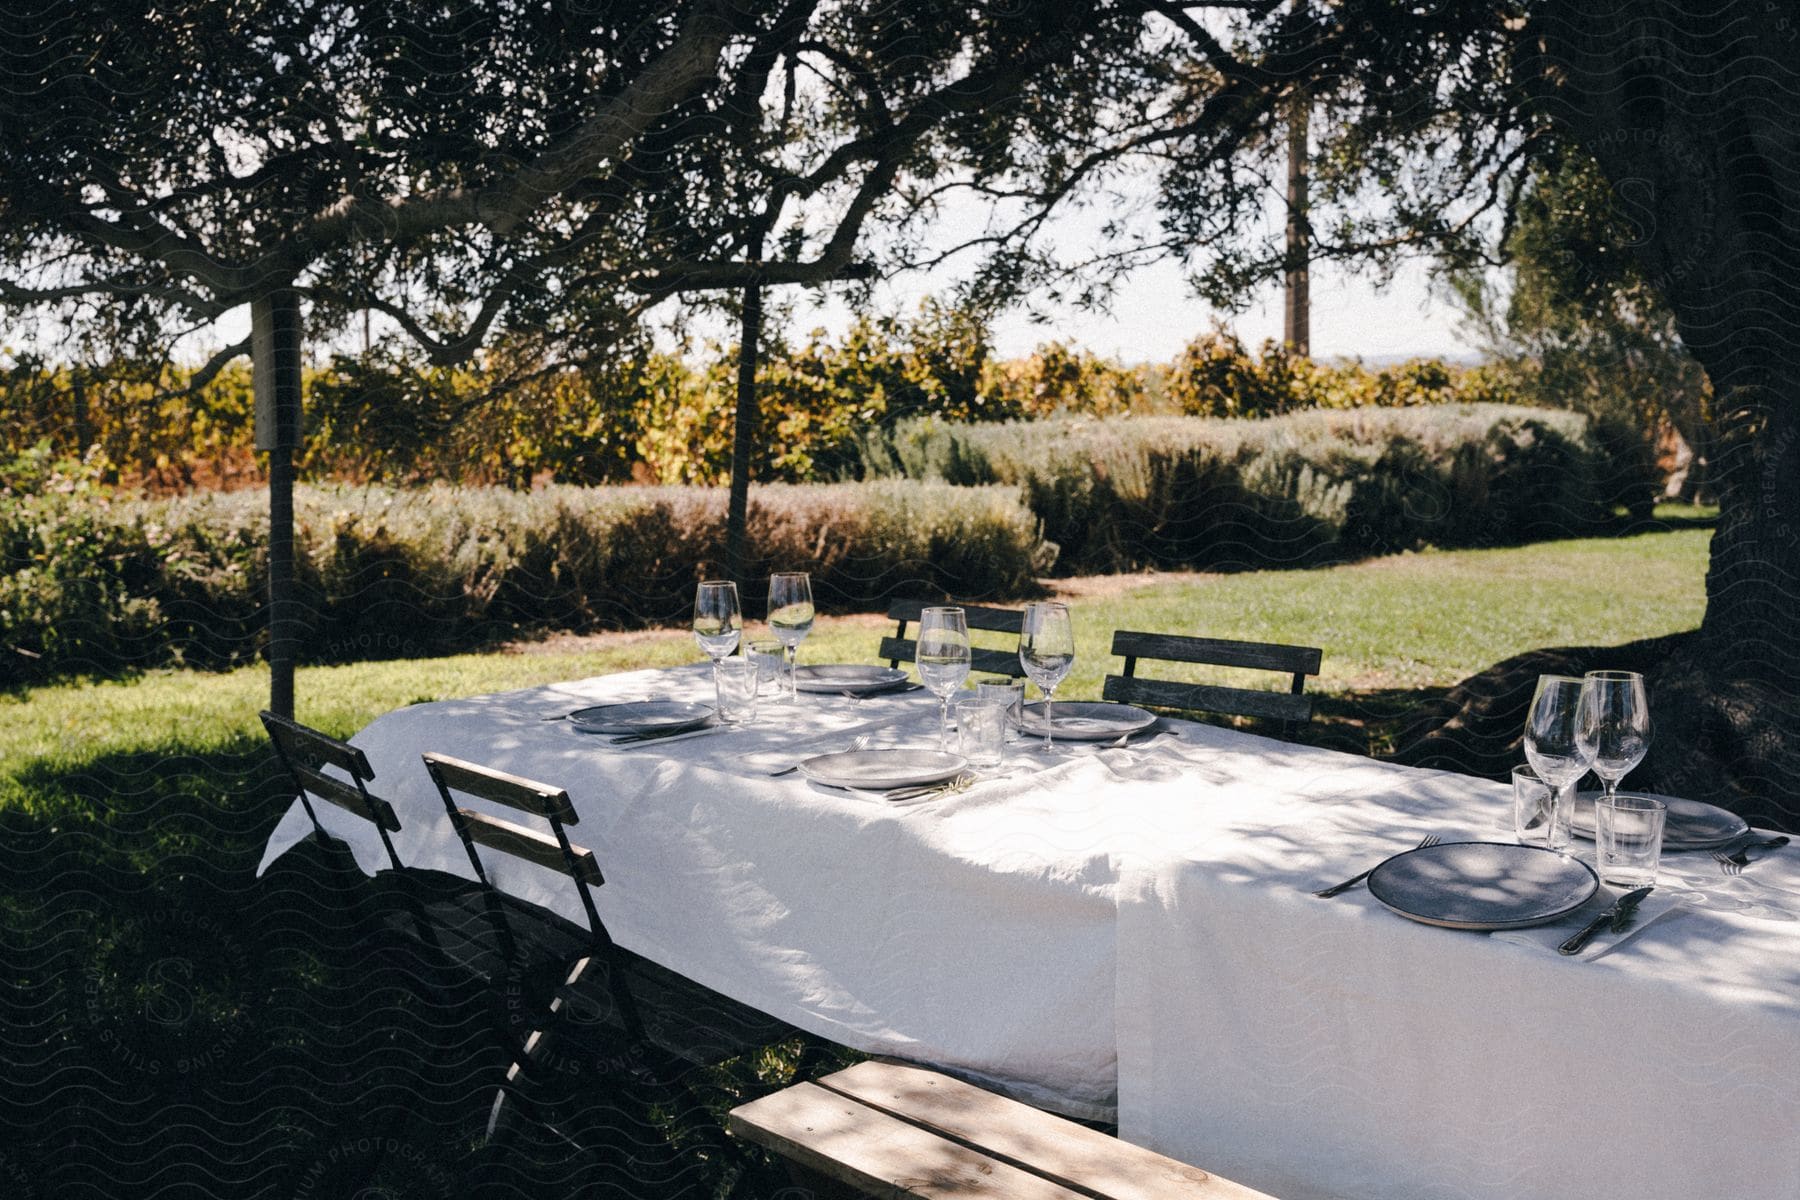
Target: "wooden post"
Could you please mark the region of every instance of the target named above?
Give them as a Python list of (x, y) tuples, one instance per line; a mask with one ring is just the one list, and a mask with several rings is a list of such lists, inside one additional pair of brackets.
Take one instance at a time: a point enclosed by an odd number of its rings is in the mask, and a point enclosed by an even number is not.
[(294, 521), (293, 510), (294, 454), (299, 445), (301, 414), (301, 324), (297, 294), (280, 288), (252, 301), (252, 345), (255, 410), (255, 447), (269, 454), (269, 658), (271, 669), (270, 711), (292, 720), (294, 713), (294, 679), (299, 637), (297, 602), (294, 593)]
[(760, 410), (755, 381), (762, 317), (762, 288), (760, 283), (752, 283), (744, 289), (736, 388), (735, 419), (727, 518), (724, 577), (741, 582), (741, 573), (747, 565), (747, 497), (751, 471), (751, 451), (755, 444)]

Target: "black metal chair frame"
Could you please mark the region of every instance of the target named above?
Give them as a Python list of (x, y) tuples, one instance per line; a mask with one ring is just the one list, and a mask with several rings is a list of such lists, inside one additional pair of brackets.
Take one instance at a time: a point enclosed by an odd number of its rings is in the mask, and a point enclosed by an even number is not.
[[(891, 603), (886, 617), (897, 622), (894, 634), (881, 640), (878, 653), (892, 668), (914, 660), (917, 648), (916, 639), (906, 637), (908, 625), (920, 622), (923, 608), (943, 606), (962, 607), (969, 630), (1011, 634), (1015, 639), (1021, 634), (1023, 613), (1019, 610), (956, 603), (952, 601), (937, 602), (902, 598)], [(1011, 651), (972, 647), (971, 668), (975, 671), (1022, 679), (1025, 673), (1015, 647)]]
[[(1304, 693), (1306, 677), (1318, 675), (1322, 660), (1321, 648), (1119, 630), (1114, 635), (1110, 653), (1124, 659), (1123, 673), (1104, 677), (1103, 700), (1246, 717), (1278, 721), (1285, 730), (1311, 720), (1313, 700)], [(1289, 692), (1136, 677), (1138, 659), (1274, 671), (1291, 675)]]
[[(496, 1095), (488, 1120), (489, 1138), (495, 1137), (510, 1099), (520, 1101), (529, 1115), (579, 1149), (580, 1143), (560, 1130), (523, 1095), (552, 1040), (564, 1035), (571, 1016), (571, 996), (593, 985), (596, 973), (627, 1042), (623, 1053), (612, 1056), (613, 1063), (669, 1092), (691, 1112), (703, 1109), (684, 1081), (684, 1066), (706, 1061), (663, 1046), (646, 1026), (642, 1008), (629, 980), (655, 971), (665, 978), (679, 978), (617, 946), (596, 907), (591, 889), (605, 884), (594, 852), (571, 841), (565, 826), (578, 823), (578, 816), (565, 790), (437, 753), (426, 753), (423, 759), (476, 873), (491, 897), (496, 913), (502, 901), (476, 847), (483, 846), (555, 870), (573, 880), (588, 924), (588, 951), (570, 964), (562, 986), (540, 1015), (543, 1023), (514, 1045), (514, 1058)], [(456, 804), (455, 792), (531, 814), (547, 823), (550, 835)], [(741, 1159), (742, 1151), (710, 1117), (703, 1133), (722, 1153)], [(689, 988), (729, 1006), (735, 1003), (690, 983)], [(496, 921), (501, 938), (511, 938), (507, 921)]]
[[(328, 802), (375, 826), (389, 859), (395, 870), (404, 869), (389, 834), (399, 832), (402, 827), (391, 805), (369, 792), (367, 785), (376, 775), (360, 749), (293, 720), (264, 710), (259, 715), (278, 756), (296, 788), (297, 795), (321, 840), (329, 838), (309, 797)], [(324, 765), (334, 766), (349, 776), (349, 783), (322, 771)]]

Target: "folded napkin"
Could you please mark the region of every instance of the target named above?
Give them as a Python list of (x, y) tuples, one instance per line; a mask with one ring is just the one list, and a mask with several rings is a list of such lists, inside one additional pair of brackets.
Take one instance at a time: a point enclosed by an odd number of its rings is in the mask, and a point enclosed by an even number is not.
[[(1623, 895), (1632, 889), (1603, 885), (1591, 899), (1574, 912), (1552, 923), (1522, 929), (1498, 931), (1489, 934), (1491, 938), (1556, 954), (1566, 940), (1608, 909)], [(1671, 893), (1668, 888), (1659, 887), (1640, 903), (1629, 927), (1621, 933), (1613, 933), (1610, 922), (1594, 933), (1581, 951), (1573, 955), (1557, 956), (1590, 961), (1605, 956), (1634, 938), (1655, 922), (1686, 902), (1685, 896)]]

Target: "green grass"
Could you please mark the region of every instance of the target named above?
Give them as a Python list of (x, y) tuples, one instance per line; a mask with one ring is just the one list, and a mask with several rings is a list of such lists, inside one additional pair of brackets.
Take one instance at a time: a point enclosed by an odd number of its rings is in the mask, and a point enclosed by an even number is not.
[[(1501, 659), (1542, 646), (1618, 644), (1693, 628), (1702, 616), (1708, 530), (1691, 528), (1624, 537), (1577, 540), (1489, 550), (1421, 552), (1314, 570), (1157, 578), (1132, 586), (1095, 581), (1106, 595), (1078, 588), (1070, 598), (1078, 635), (1078, 664), (1059, 692), (1070, 699), (1097, 696), (1103, 675), (1119, 665), (1108, 653), (1112, 630), (1123, 628), (1314, 645), (1324, 648), (1324, 670), (1314, 689), (1330, 694), (1449, 686)], [(11, 804), (32, 804), (15, 786), (22, 768), (59, 771), (110, 753), (206, 754), (260, 735), (254, 713), (266, 704), (268, 671), (257, 666), (225, 673), (155, 672), (130, 680), (59, 684), (0, 697), (0, 798)], [(346, 736), (381, 713), (409, 703), (477, 694), (631, 669), (699, 661), (699, 652), (683, 630), (615, 637), (578, 651), (474, 655), (301, 669), (297, 682), (299, 719)], [(802, 648), (803, 661), (870, 661), (885, 623), (867, 617), (824, 617)]]

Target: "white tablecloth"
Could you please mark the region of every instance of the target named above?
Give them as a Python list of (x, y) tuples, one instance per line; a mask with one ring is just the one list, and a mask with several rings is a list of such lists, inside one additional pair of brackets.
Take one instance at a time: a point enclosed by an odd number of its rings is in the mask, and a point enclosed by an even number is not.
[[(862, 701), (810, 696), (749, 728), (621, 747), (540, 718), (603, 699), (703, 698), (711, 688), (703, 668), (639, 673), (397, 710), (356, 735), (405, 826), (394, 841), (406, 863), (471, 873), (417, 754), (436, 749), (566, 787), (582, 820), (571, 834), (597, 852), (608, 882), (595, 896), (612, 933), (625, 946), (798, 1026), (859, 1049), (936, 1063), (1069, 1113), (1118, 1118), (1121, 1135), (1290, 1200), (1312, 1197), (1560, 1197), (1612, 1190), (1635, 1196), (1800, 1198), (1800, 854), (1788, 849), (1729, 884), (1704, 854), (1665, 859), (1665, 891), (1699, 890), (1616, 951), (1577, 961), (1489, 937), (1418, 926), (1383, 911), (1361, 889), (1329, 902), (1307, 894), (1431, 833), (1509, 840), (1507, 788), (1185, 723), (1149, 747), (1080, 750), (1050, 759), (1017, 742), (1005, 773), (962, 793), (903, 808), (766, 773), (869, 732), (873, 745), (933, 745), (937, 702), (923, 692)], [(581, 920), (576, 895), (556, 874), (495, 858), (499, 886)], [(387, 864), (367, 825), (316, 805), (370, 872)], [(297, 804), (273, 834), (264, 864), (312, 830)]]

